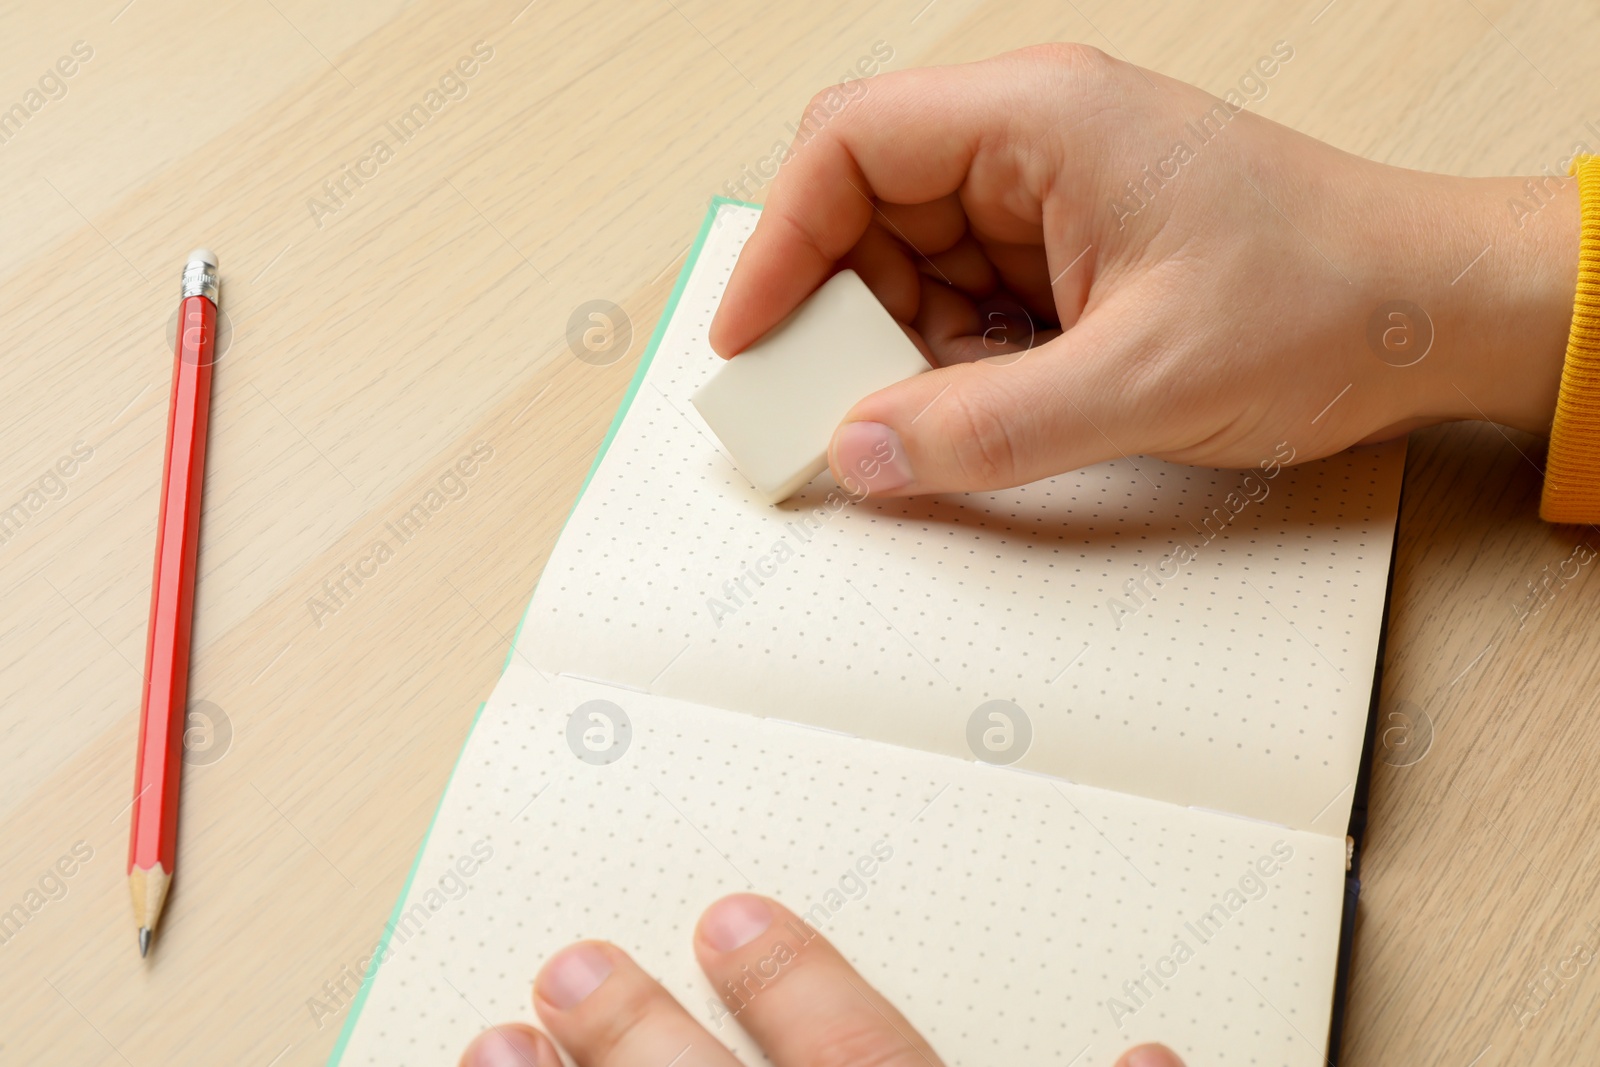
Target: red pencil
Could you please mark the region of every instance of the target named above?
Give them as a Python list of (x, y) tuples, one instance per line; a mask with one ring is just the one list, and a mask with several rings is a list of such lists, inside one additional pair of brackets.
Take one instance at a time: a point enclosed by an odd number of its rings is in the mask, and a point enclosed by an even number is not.
[(128, 871), (142, 957), (147, 953), (174, 874), (180, 774), (182, 763), (193, 598), (217, 314), (218, 281), (216, 256), (199, 248), (190, 254), (182, 276), (182, 299), (177, 336), (149, 622)]

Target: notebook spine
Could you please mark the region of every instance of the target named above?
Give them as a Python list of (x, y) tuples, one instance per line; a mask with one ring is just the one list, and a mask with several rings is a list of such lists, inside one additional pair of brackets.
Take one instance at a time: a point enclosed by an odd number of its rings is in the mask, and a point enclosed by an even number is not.
[(1404, 492), (1402, 484), (1391, 551), (1366, 730), (1347, 832), (1347, 867), (1331, 1020), (1325, 1057), (1329, 1067), (1338, 1067), (1354, 944), (1360, 889), (1361, 862), (1368, 817), (1368, 805), (1371, 769), (1375, 746), (1396, 564), (1399, 546), (1400, 516), (1403, 512)]

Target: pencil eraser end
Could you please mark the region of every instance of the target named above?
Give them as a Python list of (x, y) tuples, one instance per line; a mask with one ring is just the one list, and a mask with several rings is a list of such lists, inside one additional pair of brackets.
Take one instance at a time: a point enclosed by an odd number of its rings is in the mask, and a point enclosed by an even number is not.
[(202, 247), (192, 250), (188, 257), (188, 264), (201, 263), (213, 268), (218, 267), (218, 260), (215, 254), (207, 248)]
[(746, 478), (767, 502), (775, 505), (796, 493), (827, 468), (827, 448), (836, 427), (856, 402), (879, 390), (931, 368), (920, 351), (853, 270), (838, 271), (781, 323), (739, 355), (726, 362), (692, 397), (692, 403)]

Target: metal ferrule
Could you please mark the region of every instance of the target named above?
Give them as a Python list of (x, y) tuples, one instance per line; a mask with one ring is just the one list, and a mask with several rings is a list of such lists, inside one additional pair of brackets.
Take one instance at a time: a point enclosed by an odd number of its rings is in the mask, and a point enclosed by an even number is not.
[(207, 297), (214, 304), (218, 303), (219, 287), (219, 280), (216, 266), (197, 260), (192, 260), (186, 264), (182, 277), (182, 294), (184, 298), (199, 295)]

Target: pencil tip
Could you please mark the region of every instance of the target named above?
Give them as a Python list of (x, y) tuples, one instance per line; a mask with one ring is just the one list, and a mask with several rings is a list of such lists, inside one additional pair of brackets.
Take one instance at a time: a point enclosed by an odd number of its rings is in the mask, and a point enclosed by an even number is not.
[(151, 930), (146, 927), (140, 927), (138, 931), (139, 945), (141, 958), (146, 958), (151, 938)]

